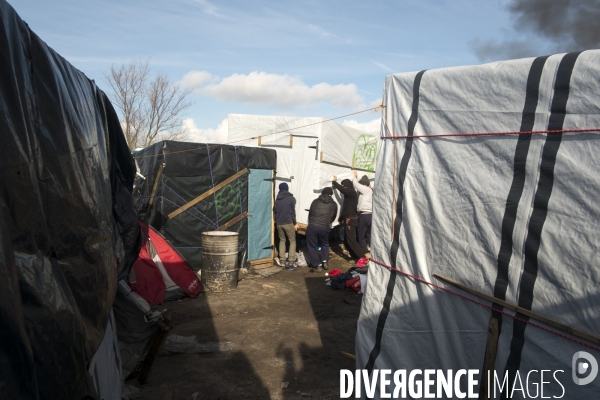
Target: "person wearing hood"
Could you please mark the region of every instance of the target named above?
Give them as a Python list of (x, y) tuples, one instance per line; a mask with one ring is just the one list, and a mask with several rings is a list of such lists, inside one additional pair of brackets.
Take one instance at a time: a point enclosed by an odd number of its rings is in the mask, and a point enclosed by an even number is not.
[[(295, 270), (296, 252), (296, 232), (298, 229), (298, 225), (296, 221), (296, 215), (295, 211), (296, 201), (292, 193), (289, 192), (289, 186), (284, 182), (279, 185), (279, 192), (276, 198), (274, 214), (279, 240), (278, 256), (274, 260), (278, 266), (284, 266), (290, 270)], [(285, 257), (286, 243), (286, 237), (290, 243), (288, 255), (288, 262), (280, 259)]]
[[(335, 220), (337, 213), (337, 204), (332, 200), (333, 190), (329, 187), (325, 187), (322, 191), (320, 196), (311, 203), (308, 218), (308, 226), (306, 232), (306, 236), (310, 266), (310, 272), (317, 272), (328, 268), (329, 252), (329, 230), (331, 223)], [(321, 243), (321, 257), (319, 257), (318, 250), (318, 243)]]
[(344, 195), (344, 199), (340, 215), (340, 223), (344, 225), (345, 240), (349, 250), (353, 252), (358, 259), (365, 257), (366, 252), (362, 249), (357, 240), (358, 236), (357, 232), (358, 228), (358, 214), (357, 210), (358, 200), (358, 195), (354, 188), (351, 179), (344, 179), (341, 184), (337, 182), (337, 176), (333, 176), (332, 185)]
[(365, 253), (365, 257), (370, 258), (370, 254), (368, 246), (370, 241), (370, 237), (372, 218), (372, 202), (373, 190), (370, 185), (370, 182), (367, 176), (365, 175), (357, 182), (357, 171), (353, 171), (352, 183), (354, 188), (359, 193), (357, 206), (358, 218), (358, 238), (359, 244)]

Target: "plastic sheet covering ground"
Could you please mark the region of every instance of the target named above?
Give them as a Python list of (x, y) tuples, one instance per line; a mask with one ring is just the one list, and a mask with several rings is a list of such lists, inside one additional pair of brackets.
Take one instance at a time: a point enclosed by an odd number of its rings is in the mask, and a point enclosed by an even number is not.
[(138, 230), (136, 213), (131, 196), (135, 168), (116, 115), (105, 94), (89, 79), (46, 45), (19, 17), (6, 1), (0, 0), (0, 133), (0, 200), (2, 207), (0, 226), (1, 287), (2, 342), (0, 356), (0, 387), (5, 398), (71, 398), (98, 397), (86, 368), (105, 335), (108, 318), (115, 295), (118, 274), (127, 274), (137, 252)]

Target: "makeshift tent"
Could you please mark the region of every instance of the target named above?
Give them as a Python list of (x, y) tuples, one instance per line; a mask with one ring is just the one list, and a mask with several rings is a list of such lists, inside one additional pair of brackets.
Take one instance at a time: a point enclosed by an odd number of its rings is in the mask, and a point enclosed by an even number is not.
[[(310, 205), (324, 187), (331, 186), (332, 176), (337, 175), (340, 181), (346, 178), (351, 178), (353, 168), (370, 178), (374, 177), (374, 167), (376, 154), (377, 136), (321, 118), (229, 114), (228, 119), (228, 142), (249, 146), (275, 149), (278, 153), (277, 166), (276, 187), (282, 182), (287, 182), (297, 201), (296, 210), (298, 223), (307, 224)], [(335, 190), (334, 198), (339, 205), (344, 198)]]
[[(435, 278), (434, 274), (452, 279), (465, 286), (596, 336), (600, 333), (600, 232), (599, 171), (600, 135), (600, 51), (587, 51), (480, 65), (389, 75), (384, 83), (382, 137), (378, 151), (373, 224), (370, 275), (361, 310), (356, 341), (357, 368), (398, 370), (402, 369), (481, 370), (477, 379), (485, 388), (484, 364), (501, 378), (507, 370), (511, 387), (518, 370), (524, 386), (528, 371), (537, 370), (535, 382), (540, 384), (540, 370), (565, 371), (557, 375), (568, 398), (598, 398), (600, 378), (587, 385), (577, 385), (572, 378), (572, 359), (577, 352), (585, 351), (600, 359), (599, 345), (531, 318), (498, 305), (492, 310), (492, 303)], [(544, 396), (561, 396), (562, 389), (550, 373), (545, 374)], [(438, 285), (454, 293), (433, 287), (426, 282)], [(522, 398), (523, 392), (516, 391), (513, 398)]]
[(142, 245), (137, 259), (133, 265), (133, 272), (128, 280), (128, 285), (150, 305), (162, 304), (165, 299), (177, 299), (186, 295), (194, 297), (200, 292), (201, 286), (191, 268), (183, 258), (154, 228), (150, 227), (143, 222), (139, 220), (142, 236)]
[(0, 151), (0, 311), (2, 318), (0, 353), (0, 386), (3, 398), (20, 399), (45, 398), (75, 399), (120, 397), (121, 380), (118, 351), (113, 345), (115, 331), (111, 313), (119, 276), (126, 276), (137, 254), (139, 230), (131, 193), (135, 171), (135, 167), (116, 114), (106, 96), (95, 84), (44, 43), (4, 0), (0, 0), (0, 69), (2, 76), (0, 87), (0, 132), (2, 136)]
[(136, 204), (141, 219), (159, 231), (195, 270), (202, 269), (201, 252), (202, 232), (217, 230), (239, 231), (239, 267), (243, 266), (247, 261), (272, 260), (273, 228), (272, 218), (273, 198), (273, 176), (277, 161), (275, 150), (223, 145), (162, 141), (135, 153), (134, 157), (139, 167), (139, 172), (144, 178), (138, 177), (135, 184)]

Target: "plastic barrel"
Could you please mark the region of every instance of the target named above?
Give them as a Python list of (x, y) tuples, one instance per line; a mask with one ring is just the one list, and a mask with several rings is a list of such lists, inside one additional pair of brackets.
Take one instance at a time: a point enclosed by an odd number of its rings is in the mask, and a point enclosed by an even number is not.
[(205, 289), (214, 292), (222, 292), (231, 290), (237, 287), (239, 270), (237, 266), (238, 254), (238, 240), (239, 236), (238, 232), (218, 231), (202, 232), (202, 266), (201, 281)]

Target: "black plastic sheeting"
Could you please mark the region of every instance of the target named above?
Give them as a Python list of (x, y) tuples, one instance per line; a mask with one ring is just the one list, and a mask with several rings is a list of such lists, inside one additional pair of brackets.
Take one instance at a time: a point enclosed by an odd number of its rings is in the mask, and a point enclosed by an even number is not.
[(126, 275), (139, 250), (137, 217), (131, 194), (135, 171), (135, 165), (127, 147), (117, 116), (105, 94), (89, 79), (46, 45), (20, 18), (4, 0), (0, 0), (0, 161), (0, 312), (2, 320), (0, 332), (0, 396), (4, 398), (46, 398), (77, 399), (97, 396), (86, 367), (102, 340), (117, 288), (118, 275)]
[[(144, 178), (136, 178), (134, 193), (139, 216), (165, 236), (195, 271), (201, 268), (201, 232), (214, 230), (226, 222), (248, 210), (248, 173), (241, 177), (172, 219), (167, 218), (169, 214), (245, 168), (276, 170), (276, 150), (241, 146), (163, 141), (136, 152), (134, 157)], [(247, 260), (247, 246), (248, 232), (247, 219), (243, 219), (226, 230), (239, 233), (239, 266), (243, 266)], [(146, 216), (149, 201), (161, 163), (164, 165), (150, 213)]]

